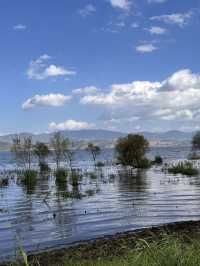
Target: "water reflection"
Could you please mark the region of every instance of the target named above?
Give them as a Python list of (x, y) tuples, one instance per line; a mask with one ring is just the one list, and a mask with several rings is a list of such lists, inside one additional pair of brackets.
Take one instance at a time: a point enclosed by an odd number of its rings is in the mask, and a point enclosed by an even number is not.
[(80, 172), (82, 178), (78, 180), (78, 185), (75, 186), (70, 177), (65, 184), (60, 185), (55, 182), (55, 178), (51, 175), (47, 177), (39, 177), (34, 187), (28, 188), (12, 179), (9, 182), (9, 186), (0, 187), (0, 258), (7, 255), (14, 255), (21, 244), (27, 251), (37, 251), (40, 249), (70, 244), (74, 242), (117, 232), (136, 229), (147, 226), (168, 222), (184, 220), (199, 219), (200, 215), (200, 184), (199, 177), (192, 177), (188, 178), (181, 176), (176, 177), (163, 173), (159, 167), (150, 169), (146, 171), (134, 171), (126, 170), (115, 167), (105, 166), (107, 167), (97, 168), (95, 173), (93, 167), (85, 169)]

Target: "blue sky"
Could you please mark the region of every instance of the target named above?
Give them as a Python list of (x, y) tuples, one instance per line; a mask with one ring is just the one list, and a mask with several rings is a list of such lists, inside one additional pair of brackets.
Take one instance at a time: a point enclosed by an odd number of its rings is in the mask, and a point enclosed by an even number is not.
[(196, 0), (82, 0), (71, 1), (67, 0), (21, 0), (17, 1), (3, 0), (0, 3), (0, 32), (2, 37), (0, 44), (0, 62), (1, 76), (0, 81), (1, 95), (0, 99), (1, 117), (0, 134), (25, 131), (34, 132), (43, 132), (55, 130), (72, 129), (101, 128), (130, 132), (147, 130), (154, 131), (161, 131), (173, 129), (192, 130), (200, 129), (200, 73), (199, 69), (200, 55), (199, 51), (200, 43), (200, 2)]

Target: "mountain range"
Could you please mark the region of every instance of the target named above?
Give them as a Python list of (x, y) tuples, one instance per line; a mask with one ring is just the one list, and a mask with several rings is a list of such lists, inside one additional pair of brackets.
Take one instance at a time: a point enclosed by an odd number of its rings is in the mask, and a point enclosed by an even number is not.
[[(90, 141), (108, 142), (110, 143), (121, 137), (127, 136), (127, 133), (113, 131), (107, 130), (96, 129), (94, 130), (81, 130), (61, 131), (63, 136), (72, 140), (75, 142), (81, 142), (85, 143)], [(138, 133), (145, 136), (149, 141), (170, 142), (190, 142), (195, 132), (184, 132), (176, 130), (175, 131), (159, 132), (142, 132)], [(33, 133), (21, 133), (18, 135), (22, 138), (27, 136), (31, 136), (34, 143), (38, 141), (40, 142), (49, 143), (54, 133), (31, 134)], [(9, 134), (7, 135), (0, 136), (0, 150), (4, 150), (10, 147), (13, 138), (16, 134)]]

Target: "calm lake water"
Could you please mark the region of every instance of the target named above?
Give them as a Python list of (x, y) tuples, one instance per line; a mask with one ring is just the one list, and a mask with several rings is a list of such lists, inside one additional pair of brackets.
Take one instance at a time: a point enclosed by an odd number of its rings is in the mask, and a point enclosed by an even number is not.
[[(54, 177), (44, 178), (40, 178), (33, 190), (27, 192), (27, 188), (17, 182), (15, 178), (11, 179), (8, 186), (0, 188), (0, 259), (16, 255), (19, 251), (19, 247), (23, 247), (27, 252), (36, 252), (46, 249), (57, 248), (70, 245), (85, 240), (116, 233), (170, 222), (186, 220), (196, 220), (200, 218), (200, 177), (193, 177), (175, 176), (167, 174), (161, 171), (161, 167), (154, 167), (147, 171), (135, 172), (131, 174), (125, 173), (122, 169), (110, 166), (106, 166), (96, 171), (97, 179), (87, 174), (94, 171), (88, 154), (82, 151), (78, 153), (75, 164), (81, 166), (83, 175), (83, 179), (78, 188), (79, 192), (85, 196), (81, 199), (70, 199), (65, 197), (65, 192), (73, 190), (70, 182), (65, 186), (60, 187), (56, 185)], [(174, 148), (153, 148), (149, 154), (150, 158), (156, 154), (160, 154), (168, 161), (182, 159), (186, 158), (189, 151), (189, 147), (178, 147)], [(9, 153), (0, 153), (0, 165), (1, 169), (14, 168), (12, 159)], [(109, 162), (113, 157), (113, 150), (108, 150), (103, 152), (100, 159)]]

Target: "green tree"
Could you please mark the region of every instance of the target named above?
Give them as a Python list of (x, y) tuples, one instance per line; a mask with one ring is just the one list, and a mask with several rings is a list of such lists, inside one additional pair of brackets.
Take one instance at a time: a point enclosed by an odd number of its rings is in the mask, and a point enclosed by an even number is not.
[(55, 132), (51, 140), (51, 146), (53, 150), (52, 151), (53, 157), (56, 163), (56, 168), (58, 169), (60, 166), (60, 164), (63, 158), (63, 149), (65, 144), (64, 143), (64, 139), (60, 132)]
[(17, 164), (21, 165), (25, 168), (31, 169), (31, 165), (33, 157), (33, 149), (32, 138), (29, 136), (23, 138), (23, 140), (21, 140), (20, 136), (16, 135), (13, 139), (13, 142), (11, 148), (11, 152), (14, 154)]
[(117, 142), (115, 149), (117, 154), (117, 158), (119, 163), (125, 166), (131, 166), (135, 168), (146, 168), (148, 163), (148, 161), (145, 157), (145, 155), (149, 148), (149, 143), (144, 137), (144, 136), (136, 134), (130, 134), (124, 138), (120, 138)]
[(35, 155), (38, 159), (38, 163), (40, 167), (41, 173), (43, 169), (48, 169), (48, 164), (46, 162), (47, 157), (49, 156), (50, 152), (49, 148), (47, 144), (41, 142), (37, 142), (34, 147), (34, 153)]
[(92, 143), (88, 143), (87, 150), (92, 156), (94, 163), (96, 163), (96, 158), (101, 152), (101, 150), (99, 146), (95, 145)]

